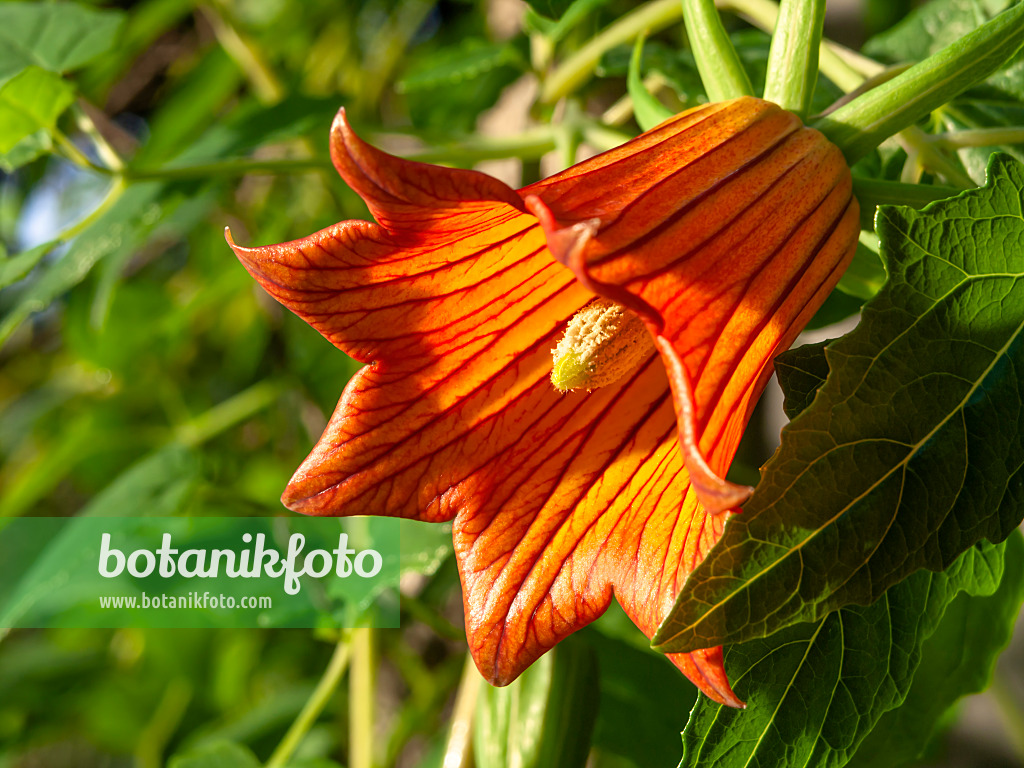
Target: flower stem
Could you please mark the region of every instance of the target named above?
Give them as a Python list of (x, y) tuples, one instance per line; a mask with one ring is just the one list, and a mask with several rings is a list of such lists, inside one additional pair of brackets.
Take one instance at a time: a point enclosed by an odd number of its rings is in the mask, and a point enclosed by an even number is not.
[(1009, 127), (974, 129), (969, 129), (952, 132), (936, 134), (930, 137), (932, 142), (943, 148), (956, 149), (968, 147), (983, 147), (1024, 143), (1024, 127), (1014, 126)]
[(288, 763), (292, 755), (327, 704), (337, 687), (347, 667), (350, 653), (350, 635), (346, 631), (338, 642), (326, 670), (309, 699), (263, 768), (284, 768)]
[(445, 768), (464, 768), (473, 764), (472, 755), (472, 725), (482, 678), (475, 665), (471, 656), (468, 652), (457, 691), (442, 763)]
[(814, 126), (840, 147), (851, 164), (890, 136), (911, 125), (967, 88), (983, 80), (1008, 60), (1024, 43), (1024, 4), (1017, 4), (963, 38), (884, 84), (858, 97), (817, 122)]
[(753, 87), (723, 26), (713, 0), (682, 0), (684, 18), (687, 32), (700, 76), (710, 101), (716, 102), (753, 94)]
[(873, 211), (876, 206), (884, 204), (908, 205), (917, 209), (931, 202), (948, 198), (960, 192), (958, 188), (945, 186), (914, 184), (906, 184), (898, 182), (858, 177), (854, 176), (853, 181), (853, 191), (863, 209)]
[(764, 98), (802, 117), (808, 113), (813, 95), (818, 73), (818, 53), (821, 41), (825, 8), (825, 0), (782, 0), (778, 19), (772, 39), (768, 62)]
[(629, 42), (645, 30), (651, 33), (662, 29), (679, 20), (684, 13), (679, 0), (655, 0), (623, 16), (589, 41), (575, 53), (550, 72), (542, 84), (539, 99), (542, 103), (550, 104), (569, 94), (589, 78), (603, 54), (615, 46)]
[[(851, 91), (858, 87), (864, 80), (865, 74), (855, 65), (869, 60), (829, 40), (822, 40), (819, 44), (818, 58), (820, 71), (842, 90)], [(778, 4), (769, 0), (718, 0), (719, 9), (730, 11), (741, 16), (757, 27), (770, 34), (774, 34), (780, 10)]]
[(195, 447), (202, 444), (271, 405), (284, 392), (284, 386), (278, 382), (265, 380), (257, 383), (214, 406), (197, 417), (179, 426), (175, 431), (175, 441), (188, 447)]
[(349, 679), (349, 768), (373, 768), (374, 691), (374, 663), (373, 630), (368, 627), (352, 630), (352, 668)]

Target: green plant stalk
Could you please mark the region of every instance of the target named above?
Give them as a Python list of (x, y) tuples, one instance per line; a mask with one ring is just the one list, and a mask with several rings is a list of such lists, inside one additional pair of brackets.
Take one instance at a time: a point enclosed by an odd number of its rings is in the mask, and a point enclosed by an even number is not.
[(457, 692), (442, 761), (443, 768), (466, 768), (473, 764), (472, 753), (472, 727), (478, 696), (483, 680), (474, 663), (471, 654), (467, 653)]
[(809, 111), (818, 73), (818, 60), (823, 28), (825, 8), (825, 0), (782, 0), (778, 19), (772, 39), (768, 62), (764, 98), (804, 118)]
[(373, 630), (369, 628), (352, 629), (351, 639), (352, 653), (352, 667), (349, 679), (349, 768), (373, 768), (374, 722), (374, 661)]
[(1014, 144), (1024, 144), (1024, 127), (1014, 126), (1010, 127), (971, 129), (932, 135), (929, 139), (936, 145), (944, 148), (955, 149), (970, 147), (983, 147)]
[[(819, 45), (818, 58), (820, 71), (842, 90), (851, 91), (855, 89), (863, 82), (865, 75), (854, 63), (861, 64), (867, 59), (831, 41), (822, 39)], [(741, 16), (760, 29), (770, 34), (774, 34), (779, 16), (779, 6), (771, 0), (718, 0), (718, 5), (721, 10), (726, 10)]]
[(140, 732), (134, 755), (136, 768), (160, 768), (164, 764), (163, 757), (165, 749), (181, 723), (193, 694), (192, 686), (185, 677), (177, 677), (169, 682), (150, 720)]
[(912, 184), (859, 177), (855, 176), (853, 180), (853, 191), (861, 205), (862, 209), (871, 210), (881, 204), (908, 205), (917, 209), (934, 201), (948, 198), (959, 193), (961, 189), (945, 186)]
[(713, 0), (683, 0), (683, 13), (688, 37), (701, 79), (711, 103), (754, 94), (752, 85), (724, 28)]
[(337, 644), (327, 667), (311, 696), (266, 763), (264, 768), (286, 768), (292, 755), (327, 704), (337, 688), (348, 665), (351, 648), (349, 640), (351, 635), (345, 631)]
[(174, 434), (174, 441), (188, 447), (196, 447), (257, 413), (275, 402), (285, 389), (281, 383), (273, 381), (261, 381), (236, 394), (211, 408), (195, 418), (177, 427)]
[(943, 152), (943, 148), (933, 140), (931, 136), (917, 126), (911, 125), (900, 132), (898, 138), (908, 151), (908, 155), (915, 154), (923, 167), (942, 176), (945, 180), (958, 186), (963, 189), (974, 188), (978, 184), (967, 174), (949, 157)]
[(637, 35), (645, 31), (654, 33), (682, 19), (683, 11), (679, 0), (655, 0), (623, 16), (594, 37), (575, 53), (550, 72), (543, 80), (539, 96), (540, 103), (551, 104), (571, 93), (591, 76), (602, 55), (613, 47), (632, 41)]
[(1018, 4), (1005, 11), (970, 34), (882, 85), (856, 98), (812, 125), (839, 147), (851, 164), (889, 137), (911, 125), (967, 88), (983, 80), (1008, 60), (1024, 44), (1024, 4)]

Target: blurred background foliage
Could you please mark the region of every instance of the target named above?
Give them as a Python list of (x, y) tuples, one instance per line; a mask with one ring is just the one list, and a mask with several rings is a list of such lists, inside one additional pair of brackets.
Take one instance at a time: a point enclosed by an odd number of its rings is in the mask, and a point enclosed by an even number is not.
[[(364, 203), (341, 182), (327, 160), (327, 127), (341, 104), (363, 137), (406, 156), (488, 170), (512, 184), (526, 183), (639, 132), (624, 93), (631, 43), (611, 47), (570, 100), (538, 103), (536, 77), (636, 6), (621, 0), (403, 0), (143, 0), (133, 3), (0, 3), (0, 515), (277, 515), (280, 492), (321, 431), (356, 364), (261, 292), (223, 242), (225, 225), (243, 245), (287, 241), (343, 219), (368, 217)], [(336, 656), (337, 635), (297, 630), (118, 630), (14, 630), (0, 640), (0, 766), (109, 766), (231, 768), (280, 759), (279, 746)], [(403, 629), (373, 632), (357, 660), (373, 673), (369, 684), (335, 669), (339, 691), (306, 726), (283, 765), (325, 768), (339, 765), (440, 766), (446, 750), (460, 749), (454, 724), (472, 708), (457, 577), (447, 528), (408, 523), (403, 535)], [(490, 737), (477, 728), (478, 752), (501, 766), (519, 746), (499, 743), (513, 721), (523, 734), (547, 721), (564, 749), (581, 739), (593, 765), (620, 768), (675, 765), (694, 692), (617, 609), (533, 670), (535, 693), (499, 711)], [(698, 103), (704, 96), (679, 23), (648, 41), (641, 72), (648, 87), (674, 110)], [(873, 0), (830, 22), (830, 32), (855, 44), (899, 20), (913, 5), (907, 0)], [(762, 82), (768, 36), (730, 17), (745, 63)], [(755, 473), (778, 426), (752, 437), (737, 473)], [(841, 294), (824, 308), (818, 325), (855, 315), (860, 301)], [(822, 88), (823, 107), (838, 93)]]

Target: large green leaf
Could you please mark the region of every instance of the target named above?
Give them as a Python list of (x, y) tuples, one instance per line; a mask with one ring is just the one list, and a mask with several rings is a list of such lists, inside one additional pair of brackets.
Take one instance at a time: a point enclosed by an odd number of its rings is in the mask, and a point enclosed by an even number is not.
[[(922, 645), (936, 630), (946, 610), (959, 592), (991, 596), (1003, 579), (1005, 546), (985, 544), (970, 549), (945, 573), (920, 572), (891, 588), (880, 600), (868, 607), (850, 607), (834, 612), (818, 622), (793, 626), (771, 637), (728, 647), (724, 663), (738, 695), (747, 701), (746, 712), (713, 703), (703, 696), (695, 707), (683, 734), (684, 754), (681, 766), (714, 765), (718, 768), (757, 766), (763, 768), (799, 765), (808, 768), (841, 767), (883, 715), (902, 705), (922, 658)], [(1015, 541), (1013, 556), (1022, 556), (1019, 537)], [(1013, 580), (1019, 583), (1018, 568)]]
[(54, 72), (66, 72), (82, 66), (110, 49), (115, 43), (124, 19), (124, 13), (114, 10), (100, 10), (69, 2), (38, 3), (26, 2), (0, 2), (0, 83), (4, 82), (26, 67), (33, 65)]
[(828, 346), (829, 377), (810, 406), (786, 428), (780, 450), (765, 467), (760, 485), (743, 512), (729, 520), (722, 538), (688, 580), (673, 611), (654, 638), (660, 650), (682, 651), (763, 637), (798, 621), (814, 621), (847, 604), (868, 605), (920, 567), (940, 571), (979, 539), (1002, 540), (1020, 523), (1024, 512), (1024, 437), (1020, 429), (1024, 384), (1018, 370), (1024, 362), (1024, 222), (1022, 200), (1024, 166), (1001, 155), (990, 164), (988, 186), (918, 210), (882, 206), (877, 225), (890, 280), (876, 298), (864, 307), (862, 323), (854, 332)]
[(22, 141), (44, 129), (53, 129), (60, 114), (70, 105), (74, 98), (74, 88), (58, 75), (36, 67), (29, 67), (0, 86), (0, 153), (8, 153)]
[(983, 690), (991, 680), (996, 659), (1009, 641), (1024, 598), (1024, 538), (1016, 533), (1007, 540), (1004, 577), (996, 593), (990, 596), (961, 593), (950, 606), (936, 630), (923, 646), (921, 662), (903, 705), (886, 713), (857, 750), (850, 764), (859, 768), (892, 768), (917, 760), (948, 718), (951, 709), (960, 697)]
[(989, 20), (1009, 6), (1014, 4), (1014, 0), (933, 0), (917, 9), (892, 28), (872, 38), (864, 47), (864, 52), (871, 56), (891, 61), (911, 61), (922, 60), (960, 39)]
[[(918, 8), (891, 29), (871, 39), (865, 46), (865, 53), (890, 63), (921, 60), (954, 43), (1015, 3), (1015, 0), (933, 0)], [(1021, 101), (1024, 97), (1024, 53), (1019, 53), (983, 83), (961, 94), (938, 113), (947, 131), (1020, 125), (1024, 117)], [(958, 149), (956, 154), (972, 178), (981, 181), (991, 152), (994, 147), (966, 147)], [(997, 149), (1015, 154), (1024, 160), (1024, 155), (1009, 145), (1000, 145)]]

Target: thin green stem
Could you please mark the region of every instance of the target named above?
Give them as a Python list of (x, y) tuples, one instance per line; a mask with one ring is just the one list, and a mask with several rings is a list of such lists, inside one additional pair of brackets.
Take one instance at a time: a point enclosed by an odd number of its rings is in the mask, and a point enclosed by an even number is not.
[[(558, 126), (541, 125), (514, 135), (497, 137), (471, 136), (462, 141), (444, 145), (431, 146), (422, 150), (402, 154), (404, 158), (424, 162), (468, 164), (485, 160), (513, 157), (524, 159), (537, 159), (557, 148), (559, 133), (562, 129)], [(157, 180), (165, 181), (220, 177), (235, 177), (250, 174), (283, 174), (329, 170), (334, 167), (328, 157), (256, 160), (247, 158), (233, 158), (195, 165), (147, 169), (127, 168), (122, 175), (131, 182)], [(96, 169), (106, 173), (105, 169)]]
[(683, 12), (680, 0), (656, 0), (642, 6), (620, 18), (593, 38), (575, 53), (551, 71), (542, 83), (539, 99), (542, 103), (550, 104), (571, 93), (590, 77), (604, 53), (618, 45), (630, 42), (644, 30), (653, 33), (681, 20)]
[(443, 768), (465, 768), (473, 764), (472, 753), (472, 726), (479, 690), (483, 680), (474, 663), (471, 654), (467, 653), (455, 700), (442, 762)]
[(1024, 4), (1017, 4), (963, 38), (884, 84), (858, 97), (820, 120), (814, 125), (843, 150), (848, 162), (852, 163), (889, 137), (909, 126), (965, 89), (983, 80), (1011, 57), (1024, 41)]
[(938, 146), (950, 149), (956, 149), (970, 147), (984, 147), (1024, 143), (1024, 127), (1013, 126), (1009, 127), (973, 129), (968, 129), (951, 132), (935, 134), (930, 137), (931, 141)]
[(682, 0), (684, 18), (691, 49), (695, 58), (699, 73), (710, 101), (717, 102), (753, 94), (753, 88), (736, 51), (725, 30), (713, 0)]
[(54, 128), (51, 132), (56, 141), (59, 148), (64, 157), (76, 165), (83, 169), (101, 173), (109, 173), (108, 169), (103, 168), (95, 164), (83, 153), (59, 129)]
[(584, 140), (598, 151), (606, 151), (614, 148), (633, 138), (631, 136), (596, 122), (589, 121), (581, 127)]
[(160, 768), (164, 763), (164, 751), (179, 726), (194, 692), (191, 684), (184, 676), (170, 680), (150, 720), (139, 733), (134, 755), (135, 768)]
[(71, 110), (79, 129), (91, 139), (101, 160), (106, 164), (107, 168), (116, 173), (121, 171), (124, 167), (124, 162), (120, 155), (106, 139), (88, 112), (83, 106), (83, 100), (79, 98), (79, 101), (72, 105)]
[(209, 24), (220, 46), (235, 62), (245, 75), (260, 101), (266, 104), (278, 103), (286, 94), (286, 90), (258, 49), (239, 33), (237, 29), (217, 9), (210, 6), (200, 5), (198, 9)]
[(932, 141), (932, 137), (917, 126), (910, 126), (899, 133), (898, 138), (910, 155), (915, 155), (922, 168), (941, 176), (948, 182), (965, 189), (976, 187), (976, 182), (951, 158), (946, 155), (941, 148)]
[(94, 223), (108, 211), (120, 198), (127, 186), (123, 178), (116, 177), (104, 197), (94, 209), (80, 220), (60, 233), (56, 239), (55, 244), (61, 244), (69, 241)]
[(219, 161), (186, 166), (156, 168), (152, 169), (126, 168), (122, 174), (124, 178), (132, 182), (157, 180), (166, 181), (216, 177), (232, 177), (255, 173), (283, 174), (330, 169), (332, 165), (328, 158), (298, 158), (263, 160), (255, 160), (247, 158), (232, 158)]
[(375, 668), (373, 631), (370, 627), (352, 630), (352, 668), (349, 679), (349, 768), (373, 768), (374, 723), (374, 674)]
[(778, 19), (772, 39), (768, 62), (764, 98), (804, 118), (809, 111), (818, 73), (819, 48), (821, 42), (825, 8), (825, 0), (782, 0)]
[(264, 768), (284, 768), (288, 763), (292, 755), (334, 694), (348, 665), (350, 652), (349, 633), (345, 632), (335, 647), (334, 652), (324, 673), (310, 697), (293, 723), (266, 763)]
[(255, 384), (211, 408), (193, 419), (179, 426), (175, 431), (175, 441), (187, 447), (195, 447), (213, 438), (262, 410), (276, 401), (285, 388), (281, 383), (273, 381), (263, 381)]
[(917, 209), (931, 202), (948, 198), (962, 191), (954, 187), (931, 185), (911, 184), (858, 177), (853, 177), (853, 190), (862, 208), (873, 210), (876, 206), (884, 204), (908, 205)]
[[(829, 40), (822, 40), (819, 45), (819, 70), (843, 91), (852, 91), (862, 83), (867, 73), (863, 71), (864, 62), (876, 63)], [(779, 16), (779, 5), (771, 0), (718, 0), (718, 7), (723, 10), (728, 10), (744, 18), (756, 27), (770, 34), (774, 34)]]

